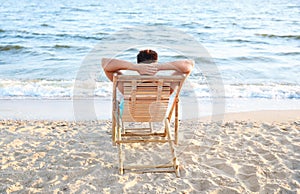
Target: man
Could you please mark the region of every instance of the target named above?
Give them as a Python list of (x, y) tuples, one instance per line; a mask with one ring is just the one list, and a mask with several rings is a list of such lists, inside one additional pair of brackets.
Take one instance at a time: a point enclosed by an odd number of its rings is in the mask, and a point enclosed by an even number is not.
[[(102, 66), (104, 70), (107, 77), (112, 81), (113, 79), (113, 74), (115, 73), (122, 74), (121, 70), (129, 70), (138, 72), (141, 75), (155, 75), (157, 72), (165, 70), (172, 70), (174, 71), (173, 75), (178, 74), (189, 74), (192, 69), (194, 65), (194, 61), (190, 60), (183, 60), (164, 63), (159, 64), (158, 61), (158, 57), (156, 52), (152, 50), (141, 50), (137, 56), (137, 64), (132, 63), (127, 61), (117, 59), (103, 58), (102, 61)], [(121, 92), (122, 92), (122, 88), (119, 88)]]

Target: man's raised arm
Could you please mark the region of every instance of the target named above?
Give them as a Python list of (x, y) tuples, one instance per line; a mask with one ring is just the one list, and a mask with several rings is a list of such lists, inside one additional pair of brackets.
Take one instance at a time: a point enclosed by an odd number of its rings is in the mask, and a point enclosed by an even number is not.
[(181, 61), (176, 61), (164, 63), (158, 65), (158, 71), (163, 70), (174, 70), (179, 73), (183, 73), (186, 74), (190, 73), (193, 68), (194, 64), (194, 61), (192, 60), (179, 60)]
[(129, 70), (136, 71), (140, 74), (149, 75), (154, 75), (157, 71), (157, 67), (151, 64), (135, 64), (127, 61), (116, 59), (107, 58), (103, 58), (102, 61), (102, 67), (105, 72), (106, 76), (112, 81), (114, 72), (115, 73), (121, 73), (120, 70)]
[(106, 75), (112, 82), (113, 78), (113, 74), (116, 73), (120, 73), (120, 70), (125, 70), (132, 69), (133, 64), (129, 62), (123, 60), (107, 58), (103, 58), (102, 61), (102, 67), (105, 72)]

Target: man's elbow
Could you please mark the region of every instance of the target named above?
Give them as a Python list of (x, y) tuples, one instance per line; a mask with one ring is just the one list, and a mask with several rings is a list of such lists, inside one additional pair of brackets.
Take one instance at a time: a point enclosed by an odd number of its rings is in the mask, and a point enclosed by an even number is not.
[(192, 60), (186, 60), (185, 63), (183, 71), (183, 73), (187, 74), (191, 72), (194, 66), (194, 61)]

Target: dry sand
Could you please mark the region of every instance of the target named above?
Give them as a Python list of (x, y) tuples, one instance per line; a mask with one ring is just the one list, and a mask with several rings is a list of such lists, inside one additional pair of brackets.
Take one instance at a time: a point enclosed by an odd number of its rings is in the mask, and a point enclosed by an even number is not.
[[(181, 177), (177, 179), (174, 173), (152, 173), (140, 174), (132, 173), (118, 174), (118, 163), (117, 148), (112, 146), (111, 139), (111, 121), (103, 121), (68, 122), (64, 121), (24, 121), (4, 120), (0, 122), (0, 193), (300, 193), (300, 111), (263, 111), (226, 115), (223, 123), (211, 122), (207, 119), (197, 120), (186, 120), (180, 122), (180, 141), (176, 149), (180, 165)], [(154, 145), (144, 148), (137, 144), (126, 145), (126, 153), (136, 159), (138, 163), (143, 163), (149, 160), (147, 156), (156, 160), (164, 160), (163, 146)], [(165, 152), (166, 158), (170, 155)]]

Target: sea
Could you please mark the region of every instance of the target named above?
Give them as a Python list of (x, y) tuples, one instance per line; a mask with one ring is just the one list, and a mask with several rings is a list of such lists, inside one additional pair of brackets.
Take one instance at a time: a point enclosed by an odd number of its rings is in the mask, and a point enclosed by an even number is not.
[(281, 108), (291, 108), (300, 106), (300, 2), (289, 0), (267, 0), (263, 1), (255, 0), (215, 0), (211, 1), (197, 0), (166, 1), (158, 0), (147, 1), (129, 0), (125, 1), (117, 0), (106, 1), (96, 0), (49, 0), (45, 1), (33, 0), (0, 0), (0, 99), (73, 99), (77, 94), (78, 80), (87, 79), (92, 86), (86, 95), (97, 99), (110, 98), (112, 94), (111, 84), (104, 74), (101, 67), (101, 58), (108, 57), (130, 61), (135, 63), (138, 51), (142, 49), (152, 49), (158, 51), (160, 63), (185, 59), (191, 59), (195, 60), (195, 66), (188, 80), (188, 85), (181, 95), (201, 99), (212, 98), (221, 96), (232, 102), (255, 99), (290, 102), (291, 107), (285, 107), (284, 102)]

